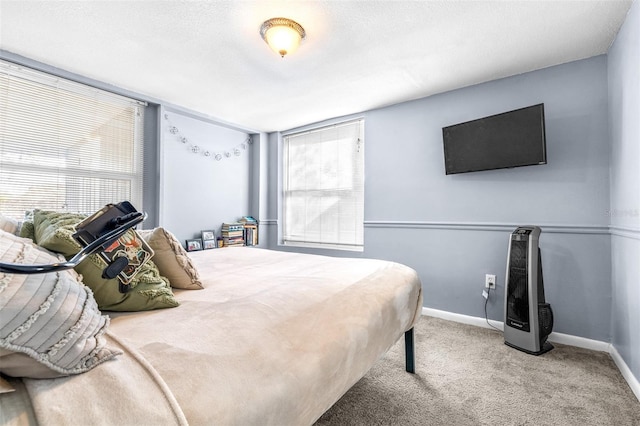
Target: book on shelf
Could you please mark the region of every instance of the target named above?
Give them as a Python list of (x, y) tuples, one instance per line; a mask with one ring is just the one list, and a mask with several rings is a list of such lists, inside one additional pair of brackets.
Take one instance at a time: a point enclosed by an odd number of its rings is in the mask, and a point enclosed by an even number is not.
[(253, 246), (258, 245), (258, 223), (256, 219), (251, 216), (244, 216), (237, 222), (243, 224), (244, 230), (244, 234), (245, 244), (248, 246)]
[(257, 226), (257, 220), (251, 216), (244, 216), (237, 222), (244, 224), (256, 224)]
[(225, 247), (236, 246), (241, 246), (245, 245), (244, 234), (244, 225), (235, 221), (234, 223), (223, 223), (221, 229), (221, 234)]
[(235, 223), (223, 223), (222, 226), (222, 232), (226, 232), (241, 231), (245, 228), (244, 227), (243, 223), (237, 222), (233, 222)]
[(254, 246), (258, 244), (258, 233), (257, 226), (247, 226), (249, 227), (245, 227), (245, 242), (247, 246)]
[(238, 222), (223, 223), (221, 229), (221, 236), (224, 242), (224, 246), (241, 246), (239, 245), (253, 246), (258, 245), (258, 222), (252, 216), (244, 216), (237, 221)]

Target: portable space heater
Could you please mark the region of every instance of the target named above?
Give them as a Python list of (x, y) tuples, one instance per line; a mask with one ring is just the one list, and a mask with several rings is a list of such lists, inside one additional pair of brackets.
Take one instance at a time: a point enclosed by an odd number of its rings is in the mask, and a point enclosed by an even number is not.
[(516, 229), (510, 236), (507, 264), (505, 290), (505, 309), (504, 334), (505, 344), (530, 354), (539, 355), (553, 349), (553, 345), (546, 340), (553, 328), (553, 313), (550, 306), (545, 300), (541, 256), (538, 244), (541, 231), (538, 226), (524, 226)]

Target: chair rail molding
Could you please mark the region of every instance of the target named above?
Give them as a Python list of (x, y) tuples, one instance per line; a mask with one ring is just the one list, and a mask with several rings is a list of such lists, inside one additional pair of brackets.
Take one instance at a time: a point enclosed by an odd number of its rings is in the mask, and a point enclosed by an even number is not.
[[(365, 228), (393, 228), (426, 229), (458, 230), (481, 231), (505, 231), (512, 232), (515, 228), (525, 225), (529, 225), (529, 223), (499, 223), (477, 222), (446, 222), (424, 221), (400, 221), (378, 220), (366, 220), (364, 223)], [(546, 233), (583, 234), (610, 234), (610, 227), (602, 225), (558, 224), (550, 224), (536, 224)]]
[(611, 225), (609, 228), (612, 236), (624, 237), (633, 239), (640, 240), (640, 228), (629, 227), (625, 226)]

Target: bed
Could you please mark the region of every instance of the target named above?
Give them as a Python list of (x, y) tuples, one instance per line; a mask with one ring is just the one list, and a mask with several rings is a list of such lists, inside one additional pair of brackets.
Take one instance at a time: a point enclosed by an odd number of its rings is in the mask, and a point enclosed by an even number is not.
[(361, 378), (380, 357), (403, 336), (407, 345), (407, 371), (413, 372), (412, 328), (420, 313), (422, 304), (421, 284), (415, 270), (398, 263), (368, 259), (350, 259), (267, 250), (253, 247), (235, 247), (191, 252), (188, 256), (200, 275), (203, 288), (197, 291), (172, 289), (179, 307), (138, 312), (105, 312), (111, 320), (103, 336), (108, 347), (122, 353), (80, 374), (50, 379), (7, 379), (16, 391), (0, 395), (0, 420), (8, 424), (86, 424), (297, 425), (312, 424)]

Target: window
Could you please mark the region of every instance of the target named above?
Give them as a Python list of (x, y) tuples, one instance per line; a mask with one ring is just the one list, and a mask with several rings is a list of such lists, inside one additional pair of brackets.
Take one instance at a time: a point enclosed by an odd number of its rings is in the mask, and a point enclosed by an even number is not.
[(143, 120), (144, 103), (0, 60), (0, 211), (11, 218), (22, 219), (25, 211), (35, 208), (91, 213), (108, 203), (128, 200), (142, 209)]
[(341, 249), (363, 251), (364, 219), (364, 120), (357, 120), (320, 128), (301, 133), (284, 136), (283, 229), (283, 243), (287, 245)]

